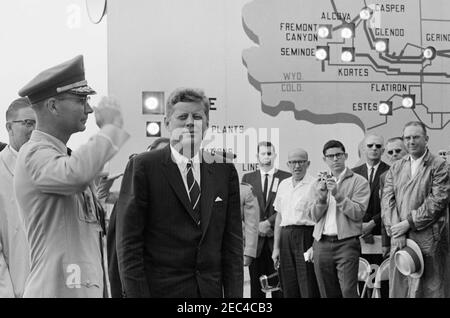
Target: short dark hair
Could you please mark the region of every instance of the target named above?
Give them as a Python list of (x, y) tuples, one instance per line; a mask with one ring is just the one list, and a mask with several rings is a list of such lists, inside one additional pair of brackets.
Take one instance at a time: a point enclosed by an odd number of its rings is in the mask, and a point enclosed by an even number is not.
[(399, 141), (403, 142), (403, 137), (396, 136), (396, 137), (389, 138), (386, 143), (386, 144), (391, 143), (397, 141)]
[(269, 141), (262, 141), (257, 144), (257, 154), (259, 154), (260, 147), (265, 147), (269, 148), (270, 147), (274, 149), (275, 152), (275, 148), (273, 144)]
[(203, 90), (194, 88), (176, 88), (170, 95), (167, 100), (165, 112), (166, 117), (169, 118), (172, 114), (174, 105), (180, 102), (193, 102), (200, 103), (203, 105), (205, 113), (207, 118), (209, 118), (210, 103), (209, 99), (205, 94)]
[(426, 127), (424, 123), (420, 121), (411, 121), (407, 123), (406, 123), (403, 129), (403, 131), (404, 131), (406, 127), (413, 126), (417, 126), (421, 127), (424, 133), (424, 136), (427, 136), (427, 131)]
[(161, 137), (154, 140), (152, 144), (148, 146), (147, 151), (149, 151), (153, 150), (158, 147), (161, 143), (165, 143), (169, 144), (170, 143), (170, 139), (165, 137)]
[(22, 97), (13, 101), (8, 108), (6, 112), (6, 121), (8, 121), (13, 120), (15, 116), (19, 110), (27, 107), (31, 107), (31, 104), (28, 98), (26, 97)]
[(339, 141), (335, 140), (328, 140), (330, 141), (326, 142), (323, 148), (323, 155), (325, 156), (327, 150), (331, 148), (341, 148), (344, 153), (346, 152), (344, 145)]

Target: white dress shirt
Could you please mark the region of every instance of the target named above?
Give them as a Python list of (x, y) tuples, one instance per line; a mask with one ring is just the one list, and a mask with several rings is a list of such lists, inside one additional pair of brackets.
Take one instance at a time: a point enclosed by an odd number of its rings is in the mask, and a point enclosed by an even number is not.
[(419, 167), (428, 151), (427, 149), (420, 158), (416, 159), (412, 159), (414, 158), (410, 155), (411, 165), (411, 178), (415, 178), (414, 177), (416, 174)]
[(376, 165), (372, 166), (370, 166), (367, 162), (366, 164), (367, 168), (367, 179), (368, 181), (373, 183), (374, 180), (370, 180), (371, 170), (372, 167), (374, 168), (373, 174), (373, 178), (375, 178), (376, 173), (379, 166), (381, 162), (380, 160)]
[[(187, 182), (187, 174), (188, 170), (187, 167), (187, 163), (191, 160), (186, 157), (182, 155), (171, 145), (170, 145), (172, 156), (174, 160), (177, 165), (183, 180), (184, 185), (189, 198), (189, 190)], [(197, 153), (192, 159), (192, 167), (193, 175), (199, 186), (200, 188), (200, 165), (199, 152), (197, 152)]]
[[(328, 208), (326, 214), (326, 218), (323, 231), (323, 234), (326, 235), (332, 236), (333, 235), (337, 235), (337, 231), (336, 212), (336, 201), (333, 195), (331, 195), (331, 192), (328, 192)], [(341, 173), (337, 179), (337, 183), (339, 187), (339, 185), (342, 180), (342, 178), (345, 174), (347, 167), (346, 167), (342, 173)]]
[(310, 197), (314, 199), (312, 196), (311, 187), (315, 180), (314, 178), (309, 175), (305, 175), (303, 179), (294, 186), (292, 176), (280, 182), (277, 194), (273, 204), (275, 209), (282, 216), (280, 226), (295, 225), (309, 225), (313, 226), (315, 224), (307, 214), (306, 206)]
[(265, 175), (268, 174), (268, 185), (267, 192), (265, 200), (267, 201), (270, 191), (270, 187), (272, 183), (273, 177), (276, 170), (277, 169), (273, 168), (272, 169), (266, 172), (260, 169), (261, 177), (261, 188), (264, 193), (264, 189)]

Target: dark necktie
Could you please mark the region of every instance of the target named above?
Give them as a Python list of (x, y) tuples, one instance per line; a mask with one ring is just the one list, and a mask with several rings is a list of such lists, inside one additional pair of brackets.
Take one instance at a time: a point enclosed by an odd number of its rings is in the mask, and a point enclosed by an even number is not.
[(193, 174), (192, 167), (192, 163), (190, 160), (187, 164), (187, 183), (189, 191), (189, 196), (191, 201), (191, 205), (194, 213), (193, 216), (197, 224), (200, 220), (200, 196), (201, 194), (199, 185), (195, 179)]
[(372, 187), (374, 172), (374, 167), (371, 167), (371, 170), (369, 178), (369, 183), (371, 189)]
[(265, 174), (264, 186), (263, 190), (264, 194), (263, 192), (264, 198), (264, 207), (266, 204), (267, 199), (268, 185), (268, 174)]

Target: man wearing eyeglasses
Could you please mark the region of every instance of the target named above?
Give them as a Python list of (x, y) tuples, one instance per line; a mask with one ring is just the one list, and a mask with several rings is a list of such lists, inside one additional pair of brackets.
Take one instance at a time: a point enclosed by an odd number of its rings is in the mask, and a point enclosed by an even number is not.
[[(37, 116), (37, 125), (29, 141), (20, 150), (17, 161), (14, 187), (30, 250), (31, 269), (25, 285), (24, 297), (42, 298), (67, 297), (103, 297), (107, 295), (106, 290), (103, 251), (103, 242), (105, 231), (104, 214), (95, 195), (93, 181), (101, 171), (105, 163), (113, 157), (129, 136), (122, 128), (123, 120), (119, 105), (111, 99), (103, 98), (97, 107), (91, 108), (87, 98), (96, 92), (86, 84), (83, 57), (78, 56), (73, 59), (46, 70), (39, 74), (19, 91), (19, 95), (28, 97)], [(95, 110), (96, 124), (101, 128), (88, 142), (73, 152), (65, 146), (72, 134), (85, 130), (88, 115)]]
[[(408, 155), (394, 163), (387, 173), (382, 198), (382, 217), (388, 234), (391, 238), (390, 268), (389, 279), (389, 297), (394, 298), (448, 298), (450, 294), (450, 288), (448, 256), (449, 239), (448, 234), (448, 206), (450, 191), (449, 171), (444, 160), (438, 156), (431, 153), (428, 148), (428, 138), (426, 126), (422, 122), (412, 121), (405, 125), (403, 131), (403, 140), (408, 151)], [(397, 251), (405, 247), (407, 239), (411, 239), (419, 246), (423, 256), (423, 274), (419, 277), (406, 276), (399, 272), (395, 265), (395, 255)]]
[(307, 207), (310, 201), (311, 191), (311, 187), (315, 179), (307, 173), (310, 163), (308, 159), (308, 154), (305, 150), (298, 148), (289, 152), (288, 157), (288, 166), (293, 176), (281, 181), (274, 203), (276, 214), (274, 237), (274, 246), (272, 257), (275, 267), (279, 269), (282, 285), (282, 290), (284, 298), (316, 298), (320, 297), (311, 257), (312, 251), (313, 236), (312, 235), (315, 223), (311, 219)]
[[(22, 146), (29, 140), (36, 123), (36, 117), (35, 113), (31, 108), (31, 104), (27, 98), (20, 98), (13, 101), (6, 111), (6, 127), (9, 137), (9, 145), (0, 154), (0, 267), (5, 270), (0, 270), (0, 297), (22, 297), (27, 276), (29, 272), (28, 247), (23, 226), (20, 217), (12, 186), (15, 170), (16, 161), (18, 152)], [(1, 264), (4, 259), (4, 265)]]
[[(273, 206), (273, 202), (277, 193), (279, 184), (283, 180), (290, 177), (290, 173), (274, 168), (276, 155), (274, 144), (268, 141), (263, 141), (258, 143), (257, 148), (257, 157), (259, 169), (253, 172), (243, 175), (242, 181), (251, 185), (258, 200), (260, 213), (258, 243), (256, 257), (250, 265), (249, 269), (251, 288), (251, 298), (264, 298), (266, 295), (261, 291), (261, 287), (259, 279), (262, 275), (271, 275), (274, 271), (272, 258), (273, 246), (273, 231), (275, 223), (276, 213)], [(271, 293), (273, 298), (282, 298), (281, 292), (276, 291)]]
[[(374, 244), (374, 235), (381, 236), (381, 212), (379, 192), (380, 182), (380, 175), (389, 169), (389, 165), (381, 160), (384, 150), (384, 140), (381, 136), (369, 134), (365, 138), (365, 148), (363, 153), (366, 163), (351, 169), (356, 173), (362, 176), (368, 180), (371, 192), (369, 204), (363, 219), (362, 238), (366, 244)], [(363, 254), (362, 257), (366, 259), (371, 264), (376, 264), (380, 265), (383, 260), (381, 250), (379, 254)]]
[(325, 173), (321, 175), (314, 185), (315, 200), (309, 206), (312, 220), (316, 222), (313, 234), (314, 240), (313, 247), (314, 267), (320, 292), (322, 298), (354, 298), (358, 297), (357, 287), (359, 262), (361, 247), (359, 238), (362, 233), (362, 223), (370, 198), (370, 189), (367, 179), (355, 173), (347, 167), (345, 163), (348, 157), (343, 144), (336, 140), (330, 140), (323, 147), (324, 160), (332, 174)]

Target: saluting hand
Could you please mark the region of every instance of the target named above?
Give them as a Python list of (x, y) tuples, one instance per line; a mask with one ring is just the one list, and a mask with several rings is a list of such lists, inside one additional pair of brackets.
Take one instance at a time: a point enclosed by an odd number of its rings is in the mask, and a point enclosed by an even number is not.
[(97, 107), (92, 107), (94, 110), (97, 124), (100, 129), (105, 125), (108, 124), (116, 125), (119, 129), (123, 127), (123, 118), (120, 106), (118, 102), (113, 97), (102, 97), (102, 98)]

